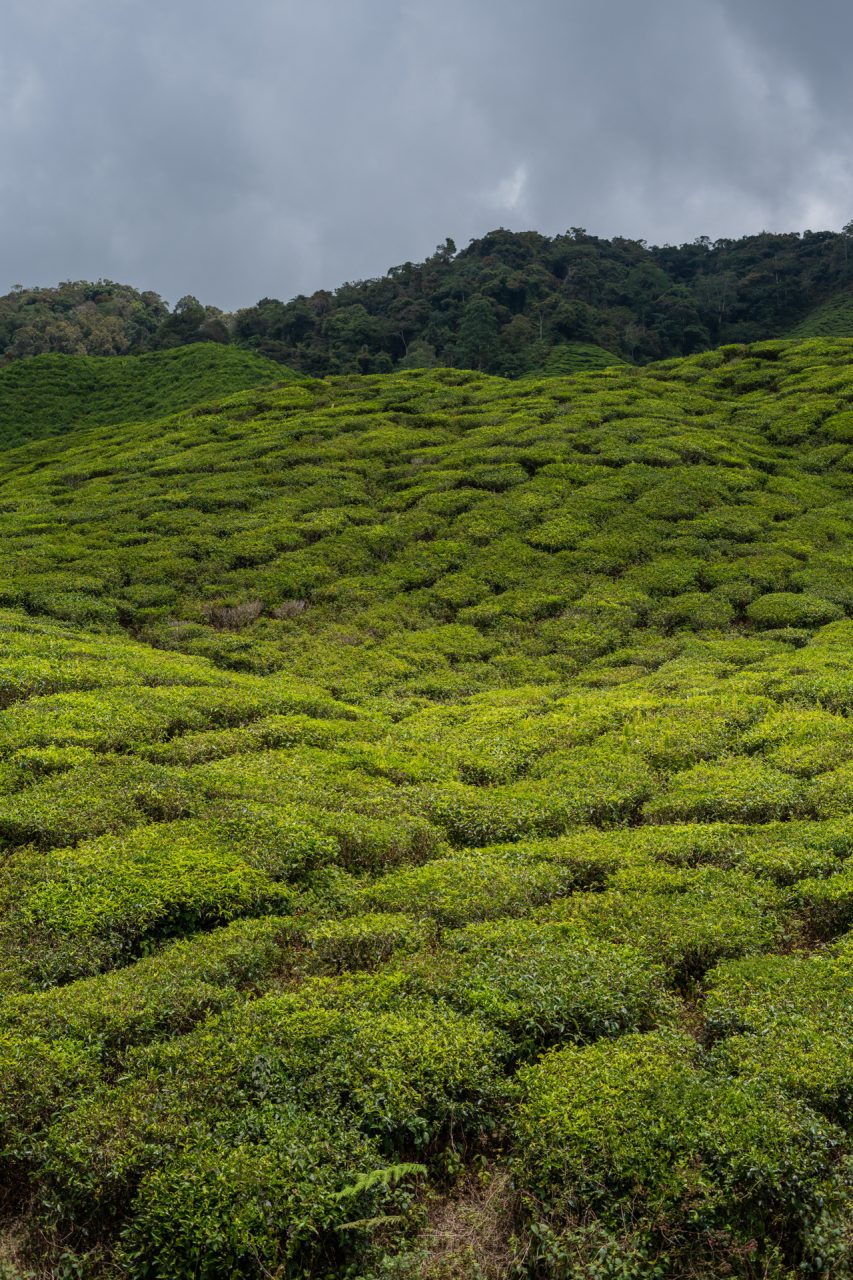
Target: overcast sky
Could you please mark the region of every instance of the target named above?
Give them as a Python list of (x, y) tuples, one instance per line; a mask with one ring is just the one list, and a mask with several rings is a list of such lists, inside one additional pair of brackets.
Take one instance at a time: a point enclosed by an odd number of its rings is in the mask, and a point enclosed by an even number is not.
[(557, 233), (578, 224), (603, 237), (619, 234), (659, 243), (773, 230), (838, 228), (853, 217), (853, 79), (849, 72), (853, 8), (846, 0), (509, 0), (137, 0), (3, 0), (0, 45), (0, 293), (15, 283), (48, 285), (62, 279), (107, 277), (160, 291), (171, 303), (187, 292), (228, 309), (383, 273), (392, 264), (422, 258), (449, 235), (459, 246), (497, 226)]

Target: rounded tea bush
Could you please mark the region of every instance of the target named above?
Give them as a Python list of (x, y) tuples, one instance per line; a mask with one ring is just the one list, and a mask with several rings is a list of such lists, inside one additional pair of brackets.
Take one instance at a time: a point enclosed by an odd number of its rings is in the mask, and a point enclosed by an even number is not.
[(660, 822), (764, 822), (788, 818), (808, 808), (806, 787), (797, 780), (753, 757), (729, 757), (718, 760), (700, 763), (683, 772), (675, 774), (664, 793), (645, 803), (643, 813), (649, 820)]
[(841, 606), (810, 593), (772, 592), (759, 597), (747, 606), (746, 616), (758, 628), (817, 627), (841, 618), (845, 615)]

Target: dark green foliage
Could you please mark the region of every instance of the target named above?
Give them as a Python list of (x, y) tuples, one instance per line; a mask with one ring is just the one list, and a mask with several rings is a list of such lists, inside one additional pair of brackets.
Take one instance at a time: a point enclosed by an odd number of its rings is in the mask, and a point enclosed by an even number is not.
[[(230, 317), (188, 295), (170, 310), (158, 295), (109, 282), (67, 282), (51, 289), (18, 289), (0, 299), (0, 358), (11, 360), (40, 353), (111, 356), (199, 344), (246, 346), (311, 376), (381, 373), (456, 365), (514, 377), (534, 374), (555, 376), (694, 353), (722, 343), (754, 342), (787, 333), (799, 338), (852, 336), (850, 286), (853, 270), (848, 233), (814, 232), (760, 235), (658, 247), (622, 237), (606, 240), (576, 227), (552, 238), (529, 232), (492, 231), (459, 252), (450, 239), (423, 263), (393, 266), (386, 275), (282, 302), (268, 297)], [(770, 374), (753, 368), (729, 374), (728, 385), (747, 391), (770, 390)], [(766, 341), (762, 355), (774, 359), (777, 347)]]
[[(393, 1227), (407, 1200), (393, 1192), (393, 1165), (383, 1177), (382, 1157), (376, 1145), (325, 1116), (296, 1111), (273, 1111), (255, 1121), (253, 1132), (227, 1140), (215, 1136), (186, 1153), (180, 1153), (144, 1178), (135, 1201), (133, 1223), (124, 1236), (118, 1255), (129, 1275), (167, 1280), (216, 1280), (222, 1276), (294, 1275), (325, 1271), (339, 1259), (366, 1249), (370, 1242), (369, 1221), (385, 1217)], [(402, 1164), (398, 1178), (419, 1166)]]
[(747, 606), (746, 615), (756, 626), (774, 628), (820, 625), (843, 616), (843, 611), (831, 602), (807, 593), (799, 595), (788, 592), (775, 592), (761, 596)]
[(202, 1152), (218, 1134), (229, 1147), (263, 1134), (267, 1116), (298, 1108), (324, 1115), (345, 1134), (372, 1136), (393, 1159), (423, 1148), (449, 1129), (475, 1131), (485, 1123), (503, 1090), (497, 1064), (507, 1046), (499, 1035), (441, 1006), (397, 997), (390, 1011), (380, 989), (378, 1005), (368, 999), (336, 1005), (321, 989), (316, 993), (265, 996), (229, 1012), (172, 1041), (132, 1050), (126, 1056), (123, 1076), (80, 1098), (73, 1110), (43, 1133), (37, 1156), (64, 1212), (121, 1196), (123, 1182), (171, 1164), (193, 1148)]
[[(233, 316), (233, 338), (312, 375), (454, 364), (509, 375), (572, 373), (624, 360), (640, 362), (698, 352), (718, 343), (754, 342), (788, 332), (801, 337), (851, 336), (849, 292), (853, 263), (848, 253), (849, 235), (827, 232), (779, 235), (768, 233), (712, 243), (705, 238), (679, 246), (652, 247), (620, 236), (609, 241), (575, 227), (556, 237), (497, 229), (458, 252), (449, 241), (422, 264), (405, 263), (381, 277), (282, 302), (267, 298)], [(753, 372), (739, 384), (749, 390), (767, 389), (768, 381)]]
[(53, 288), (25, 288), (18, 286), (0, 299), (0, 356), (7, 360), (47, 353), (61, 353), (76, 356), (113, 356), (193, 343), (222, 343), (228, 341), (227, 317), (215, 307), (205, 306), (189, 295), (179, 300), (170, 314), (168, 306), (154, 291), (141, 292), (109, 280), (89, 281), (66, 281)]

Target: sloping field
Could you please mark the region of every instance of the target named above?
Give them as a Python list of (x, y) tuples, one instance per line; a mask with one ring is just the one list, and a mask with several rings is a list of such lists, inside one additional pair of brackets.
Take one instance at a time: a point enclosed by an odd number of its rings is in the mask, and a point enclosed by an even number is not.
[(826, 337), (853, 337), (853, 293), (846, 291), (837, 295), (808, 314), (804, 320), (792, 330), (790, 336), (811, 338)]
[(596, 344), (577, 342), (559, 344), (550, 352), (543, 371), (548, 376), (568, 375), (601, 369), (626, 363), (620, 357)]
[(0, 486), (0, 698), (0, 1115), (0, 1274), (146, 1278), (293, 1277), (431, 1280), (566, 1277), (780, 1280), (851, 1274), (850, 1132), (853, 1097), (853, 674), (853, 341), (736, 346), (664, 365), (513, 384), (456, 370), (266, 386), (153, 423), (91, 428), (8, 453)]
[(45, 354), (0, 366), (0, 449), (63, 433), (85, 426), (155, 419), (193, 406), (199, 402), (266, 383), (283, 381), (293, 376), (280, 365), (239, 349), (208, 342), (140, 356), (109, 357)]

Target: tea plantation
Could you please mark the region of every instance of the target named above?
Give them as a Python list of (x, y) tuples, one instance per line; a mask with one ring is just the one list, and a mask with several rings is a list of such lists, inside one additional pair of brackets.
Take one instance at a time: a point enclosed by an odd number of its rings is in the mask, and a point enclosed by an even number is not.
[(150, 421), (90, 423), (6, 452), (0, 477), (0, 1276), (114, 1280), (718, 1280), (843, 1279), (853, 1267), (853, 341), (836, 338), (733, 346), (674, 362), (512, 382), (454, 369), (267, 384)]
[(154, 419), (192, 406), (201, 400), (292, 377), (288, 370), (255, 354), (210, 342), (132, 357), (71, 356), (64, 354), (44, 354), (0, 366), (0, 449), (90, 425)]
[(853, 336), (853, 294), (847, 289), (835, 295), (807, 315), (791, 332), (791, 337), (846, 337)]

